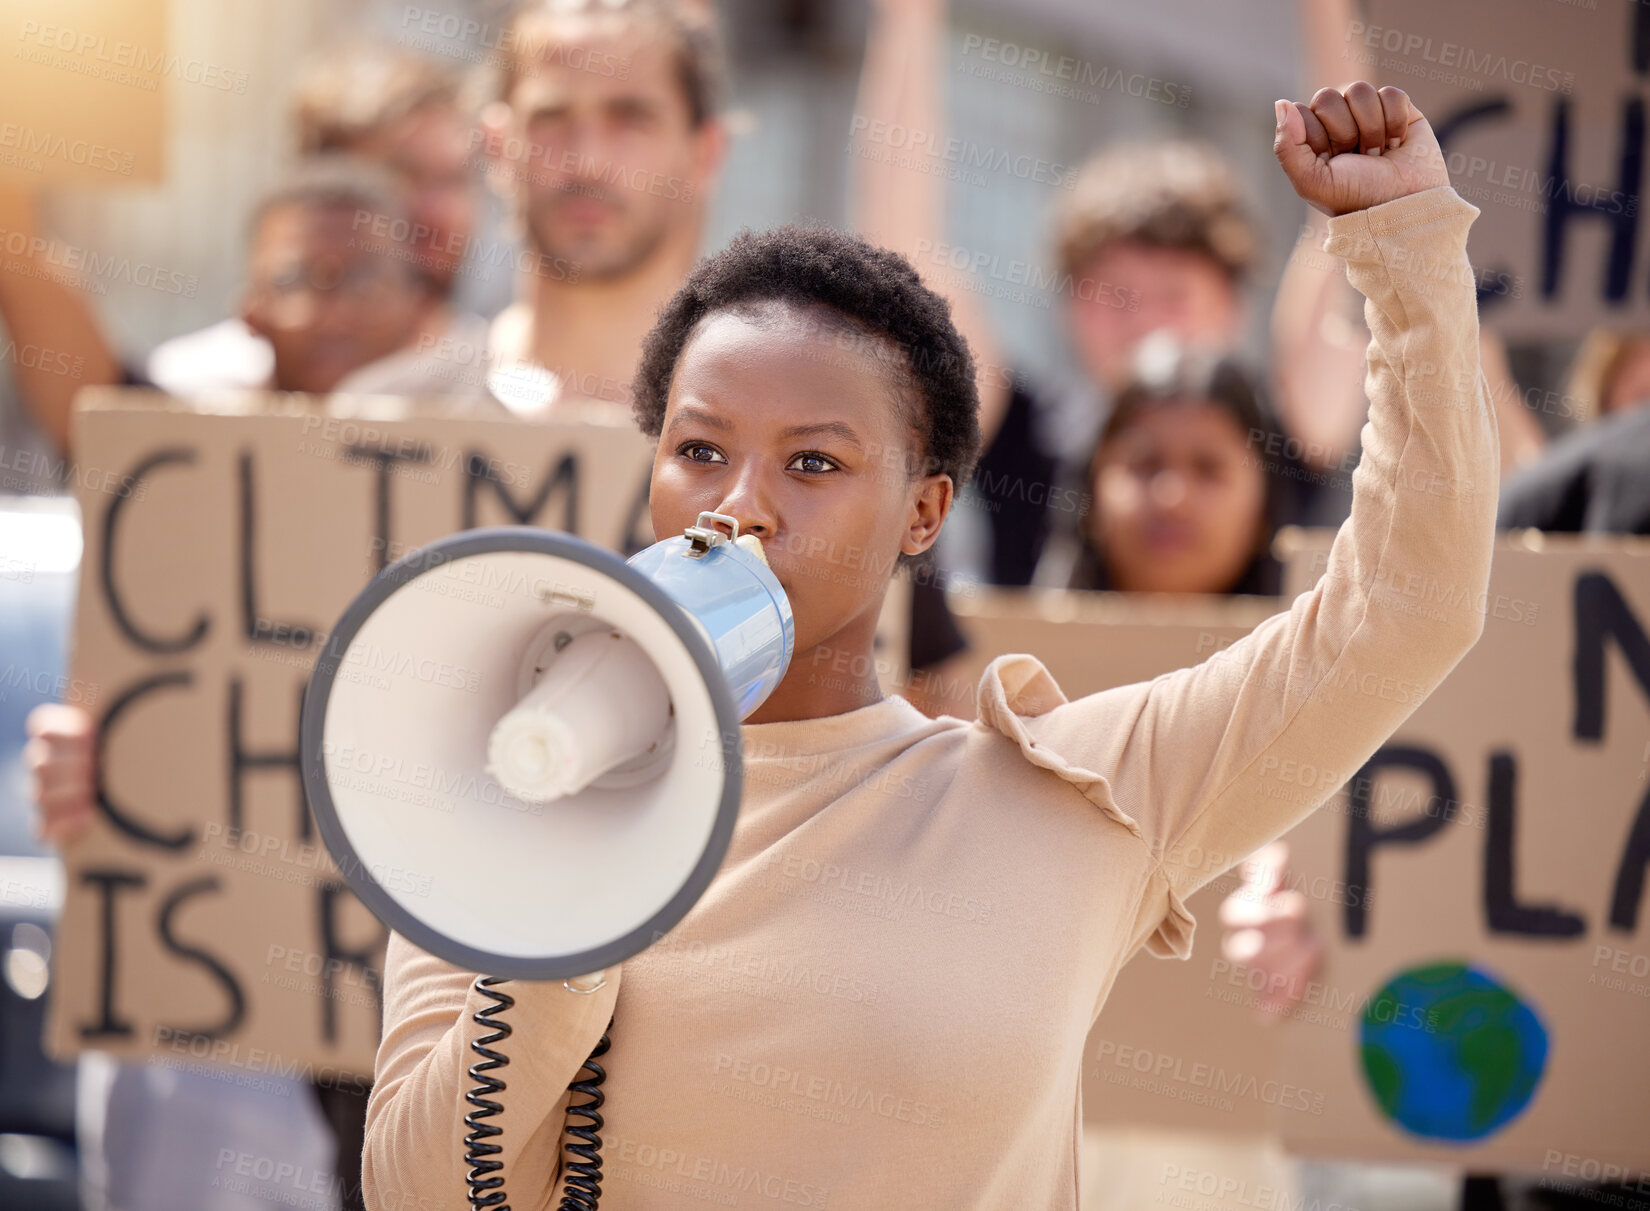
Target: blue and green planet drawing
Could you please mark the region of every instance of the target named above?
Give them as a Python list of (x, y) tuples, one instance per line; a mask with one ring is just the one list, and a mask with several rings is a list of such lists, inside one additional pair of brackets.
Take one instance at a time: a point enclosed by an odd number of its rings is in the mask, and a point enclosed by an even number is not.
[(1403, 1130), (1425, 1139), (1463, 1143), (1481, 1140), (1502, 1129), (1527, 1107), (1543, 1077), (1549, 1050), (1548, 1031), (1534, 1010), (1514, 991), (1484, 971), (1460, 962), (1443, 962), (1406, 969), (1387, 982), (1365, 1009), (1361, 1026), (1361, 1059), (1367, 1086), (1383, 1116)]

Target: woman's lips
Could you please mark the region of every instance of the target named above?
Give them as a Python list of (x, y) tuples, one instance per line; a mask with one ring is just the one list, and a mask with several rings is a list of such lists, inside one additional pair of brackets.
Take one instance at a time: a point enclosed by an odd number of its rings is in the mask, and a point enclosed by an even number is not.
[(1192, 549), (1196, 544), (1196, 532), (1192, 527), (1178, 523), (1153, 523), (1146, 527), (1144, 533), (1146, 545), (1154, 551), (1162, 553), (1180, 553)]

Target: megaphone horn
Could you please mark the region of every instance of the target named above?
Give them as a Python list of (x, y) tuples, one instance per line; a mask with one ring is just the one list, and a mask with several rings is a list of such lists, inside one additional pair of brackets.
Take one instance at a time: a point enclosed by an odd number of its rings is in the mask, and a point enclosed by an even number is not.
[(437, 541), (380, 572), (343, 613), (317, 660), (305, 698), (300, 729), (302, 778), (323, 839), (353, 891), (385, 923), (428, 952), (470, 970), (523, 979), (560, 980), (621, 963), (675, 925), (709, 885), (731, 841), (740, 798), (739, 725), (785, 676), (795, 640), (790, 604), (752, 537), (739, 535), (735, 519), (707, 513), (692, 527), (637, 554), (628, 562), (577, 537), (520, 526), (468, 531)]

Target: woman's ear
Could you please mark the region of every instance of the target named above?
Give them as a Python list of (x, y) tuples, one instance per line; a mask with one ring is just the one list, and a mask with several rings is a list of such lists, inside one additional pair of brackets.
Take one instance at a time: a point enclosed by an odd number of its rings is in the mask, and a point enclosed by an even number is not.
[(906, 531), (902, 539), (901, 550), (904, 555), (915, 555), (923, 553), (933, 545), (953, 502), (954, 486), (949, 474), (941, 473), (924, 477), (919, 481), (908, 511)]

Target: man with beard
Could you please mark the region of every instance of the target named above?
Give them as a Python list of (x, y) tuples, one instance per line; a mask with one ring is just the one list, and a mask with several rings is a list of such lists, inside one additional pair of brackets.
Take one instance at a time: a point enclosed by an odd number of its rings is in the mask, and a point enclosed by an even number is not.
[(509, 401), (527, 410), (577, 398), (629, 405), (630, 385), (641, 342), (657, 311), (683, 283), (700, 250), (708, 193), (725, 154), (726, 132), (717, 112), (720, 65), (711, 27), (661, 0), (635, 0), (617, 4), (536, 2), (520, 10), (510, 27), (497, 99), (484, 111), (482, 125), (495, 185), (514, 199), (521, 233), (529, 251), (517, 301), (494, 320), (490, 345), (494, 370), (533, 367), (544, 373), (535, 399)]
[[(658, 0), (534, 0), (519, 9), (502, 41), (506, 52), (497, 97), (481, 117), (495, 184), (513, 196), (527, 249), (518, 300), (491, 325), (487, 380), (493, 394), (522, 415), (546, 415), (570, 400), (597, 401), (630, 410), (632, 380), (642, 341), (660, 309), (684, 282), (699, 253), (709, 195), (725, 154), (728, 134), (720, 118), (721, 62), (708, 7)], [(931, 687), (946, 681), (932, 673), (967, 647), (945, 602), (940, 574), (928, 562), (914, 567), (909, 666), (916, 674), (901, 692), (928, 710), (953, 704)]]

